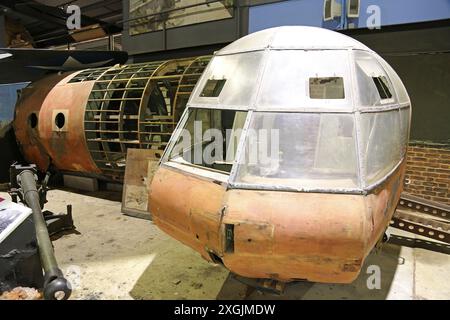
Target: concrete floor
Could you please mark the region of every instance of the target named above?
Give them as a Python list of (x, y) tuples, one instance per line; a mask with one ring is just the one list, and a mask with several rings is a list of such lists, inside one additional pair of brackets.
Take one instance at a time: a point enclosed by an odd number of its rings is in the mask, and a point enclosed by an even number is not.
[[(121, 214), (120, 193), (106, 192), (84, 195), (70, 191), (52, 190), (48, 195), (47, 211), (62, 212), (67, 204), (72, 204), (77, 233), (67, 234), (54, 242), (56, 254), (61, 267), (74, 286), (72, 299), (271, 299), (450, 299), (450, 283), (448, 275), (450, 264), (450, 255), (428, 250), (390, 244), (386, 244), (381, 251), (370, 255), (358, 279), (351, 285), (333, 285), (309, 283), (297, 283), (287, 286), (284, 294), (280, 296), (256, 291), (246, 298), (246, 286), (230, 276), (225, 268), (208, 264), (197, 253), (161, 232), (149, 221), (128, 217)], [(381, 270), (381, 289), (368, 290), (366, 282), (369, 276), (366, 269), (371, 265), (378, 265)], [(403, 233), (402, 235), (414, 238), (414, 235)], [(3, 198), (8, 196), (4, 193), (0, 193)]]

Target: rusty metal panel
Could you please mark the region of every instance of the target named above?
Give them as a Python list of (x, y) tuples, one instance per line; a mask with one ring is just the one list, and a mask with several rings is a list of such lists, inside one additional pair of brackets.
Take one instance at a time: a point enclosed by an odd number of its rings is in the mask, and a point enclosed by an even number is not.
[(128, 215), (151, 220), (151, 215), (148, 209), (148, 199), (150, 183), (157, 168), (159, 160), (162, 155), (162, 151), (158, 150), (144, 149), (133, 149), (129, 148), (127, 151), (127, 157), (124, 181), (121, 212)]
[(358, 274), (366, 253), (367, 232), (370, 227), (369, 222), (365, 216), (365, 197), (358, 195), (328, 195), (328, 194), (241, 190), (230, 190), (227, 194), (227, 209), (222, 223), (234, 225), (234, 238), (235, 250), (231, 253), (223, 252), (223, 262), (232, 271), (242, 276), (254, 278), (269, 278), (285, 281), (300, 279), (319, 282), (351, 282)]
[(221, 250), (221, 237), (220, 228), (223, 211), (224, 210), (223, 201), (226, 190), (225, 186), (200, 178), (183, 174), (183, 173), (160, 167), (156, 173), (152, 182), (149, 199), (153, 220), (156, 225), (164, 231), (178, 240), (198, 251), (205, 259), (211, 261), (210, 253), (218, 254)]
[(81, 83), (67, 83), (74, 76), (72, 75), (63, 80), (54, 87), (42, 104), (39, 118), (40, 124), (39, 128), (40, 140), (51, 159), (52, 165), (65, 171), (86, 172), (100, 173), (87, 149), (87, 145), (84, 136), (83, 127), (84, 109), (88, 97), (94, 84), (93, 81)]
[(285, 281), (304, 279), (317, 282), (350, 283), (358, 276), (365, 259), (375, 245), (381, 238), (392, 217), (402, 189), (399, 182), (404, 177), (404, 164), (381, 186), (368, 195), (285, 192), (265, 190), (250, 190), (228, 189), (214, 181), (202, 178), (165, 166), (159, 168), (153, 180), (149, 199), (154, 223), (165, 232), (197, 251), (208, 261), (212, 261), (214, 256), (220, 258), (225, 266), (234, 273), (251, 278), (267, 278)]
[(46, 171), (50, 164), (50, 158), (45, 148), (42, 143), (40, 129), (42, 125), (41, 115), (42, 107), (41, 107), (45, 100), (52, 90), (61, 80), (65, 78), (68, 74), (55, 74), (35, 82), (22, 90), (21, 97), (17, 103), (13, 125), (17, 141), (24, 157), (29, 163), (35, 163), (41, 171)]

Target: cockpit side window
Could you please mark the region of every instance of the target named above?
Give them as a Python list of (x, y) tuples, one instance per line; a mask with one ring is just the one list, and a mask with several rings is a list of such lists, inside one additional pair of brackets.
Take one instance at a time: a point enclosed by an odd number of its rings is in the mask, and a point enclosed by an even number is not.
[(395, 103), (396, 99), (392, 83), (386, 71), (377, 59), (368, 52), (360, 51), (355, 51), (356, 71), (356, 78), (358, 87), (359, 105), (364, 107), (377, 106), (383, 105), (389, 103)]
[(372, 77), (372, 78), (379, 93), (381, 99), (388, 99), (392, 98), (392, 94), (387, 80), (385, 76), (381, 76), (377, 77)]
[(362, 153), (365, 172), (365, 181), (367, 187), (378, 182), (390, 172), (400, 161), (404, 154), (406, 142), (402, 146), (402, 141), (407, 141), (408, 128), (409, 122), (405, 124), (404, 128), (401, 122), (399, 110), (390, 110), (392, 111), (361, 113), (361, 140), (363, 147)]
[(234, 161), (238, 144), (240, 140), (244, 124), (247, 116), (247, 112), (232, 110), (193, 108), (188, 111), (188, 118), (175, 143), (169, 153), (169, 160), (180, 164), (191, 165), (205, 168), (224, 173), (230, 173)]

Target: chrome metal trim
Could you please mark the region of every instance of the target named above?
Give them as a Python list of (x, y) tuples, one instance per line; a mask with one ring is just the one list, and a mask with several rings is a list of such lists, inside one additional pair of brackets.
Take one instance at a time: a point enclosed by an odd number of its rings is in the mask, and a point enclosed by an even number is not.
[(174, 131), (171, 136), (169, 142), (164, 150), (163, 154), (159, 162), (159, 165), (163, 164), (163, 163), (168, 161), (168, 156), (169, 152), (173, 149), (173, 147), (181, 133), (181, 128), (184, 128), (184, 126), (187, 120), (188, 120), (189, 108), (185, 108), (181, 117), (176, 126)]
[(375, 189), (386, 182), (398, 169), (403, 163), (406, 159), (406, 156), (405, 156), (401, 158), (401, 159), (394, 168), (389, 171), (383, 178), (372, 184), (364, 188), (365, 191), (368, 192), (374, 189)]
[(397, 171), (401, 164), (406, 160), (404, 156), (401, 161), (381, 179), (375, 183), (364, 188), (337, 188), (333, 189), (321, 188), (300, 188), (281, 186), (279, 185), (269, 186), (261, 184), (255, 184), (228, 182), (228, 189), (258, 190), (277, 191), (293, 192), (314, 193), (320, 193), (343, 194), (357, 194), (366, 195), (372, 193), (370, 192), (383, 184)]
[(247, 111), (255, 109), (246, 105), (228, 105), (208, 104), (188, 104), (187, 107), (188, 108), (208, 109), (217, 110), (217, 109), (222, 110), (236, 110)]
[[(165, 168), (173, 169), (181, 173), (189, 175), (193, 177), (200, 177), (204, 180), (212, 181), (216, 181), (220, 182), (224, 186), (228, 184), (229, 177), (228, 173), (204, 167), (191, 164), (183, 164), (169, 161), (161, 165)], [(206, 174), (198, 173), (198, 174), (183, 168), (184, 166), (187, 168), (196, 169), (199, 171), (204, 171)], [(216, 175), (216, 178), (212, 177), (212, 174)]]
[(356, 48), (353, 46), (334, 46), (315, 48), (300, 46), (277, 46), (265, 45), (267, 46), (256, 47), (251, 49), (227, 51), (221, 52), (223, 49), (218, 51), (214, 53), (214, 56), (224, 56), (235, 55), (245, 53), (264, 51), (336, 51), (357, 50), (372, 53), (374, 52), (369, 49)]
[[(365, 165), (363, 160), (363, 156), (362, 152), (363, 148), (360, 117), (360, 112), (355, 107), (354, 115), (353, 119), (354, 119), (355, 142), (358, 169), (358, 176), (359, 186), (361, 189), (364, 185), (365, 171)], [(354, 54), (353, 50), (348, 50), (349, 61), (351, 61), (354, 63), (350, 63), (349, 69), (351, 74), (350, 78), (352, 85), (352, 103), (356, 106), (358, 92), (356, 84), (357, 83), (356, 76), (356, 63), (354, 58)]]
[(221, 183), (219, 184), (227, 189), (228, 183), (228, 182), (219, 181), (203, 175), (194, 174), (188, 171), (183, 170), (179, 168), (168, 165), (166, 163), (162, 163), (164, 164), (161, 164), (161, 168), (163, 168), (169, 170), (192, 177), (198, 179), (209, 182), (212, 182), (217, 181)]
[(321, 107), (285, 107), (281, 106), (274, 108), (264, 106), (230, 105), (208, 104), (191, 104), (187, 106), (190, 108), (217, 109), (242, 110), (243, 111), (253, 110), (257, 112), (270, 112), (293, 113), (354, 113), (358, 112), (365, 113), (378, 113), (385, 112), (402, 109), (409, 107), (409, 104), (397, 105), (399, 104), (393, 104), (386, 106), (358, 107), (352, 107), (352, 105), (349, 105), (344, 108), (339, 108), (337, 107), (331, 108), (327, 106)]
[(233, 165), (231, 170), (230, 175), (228, 182), (229, 184), (233, 181), (235, 181), (238, 171), (238, 169), (242, 154), (243, 154), (243, 152), (245, 157), (245, 152), (244, 152), (248, 136), (247, 133), (253, 116), (253, 112), (254, 111), (250, 110), (247, 115), (247, 117), (242, 130), (241, 138), (238, 145)]
[(399, 104), (395, 103), (383, 106), (364, 107), (360, 107), (356, 108), (356, 110), (362, 113), (377, 113), (386, 112), (394, 110), (398, 110), (402, 108)]
[(270, 186), (259, 184), (238, 183), (234, 183), (230, 182), (228, 185), (228, 189), (256, 190), (277, 191), (292, 192), (315, 193), (320, 193), (343, 194), (365, 194), (365, 191), (363, 189), (355, 188), (330, 189), (322, 188), (301, 188), (289, 187), (277, 185)]

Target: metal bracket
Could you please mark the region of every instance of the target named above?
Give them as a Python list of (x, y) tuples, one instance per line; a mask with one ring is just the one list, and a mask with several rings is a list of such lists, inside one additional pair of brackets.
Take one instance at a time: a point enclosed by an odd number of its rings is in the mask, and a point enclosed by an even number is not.
[(252, 294), (256, 290), (267, 293), (277, 295), (281, 295), (285, 292), (286, 284), (287, 283), (271, 279), (254, 279), (243, 277), (235, 274), (231, 274), (233, 278), (247, 286), (246, 298)]
[[(47, 210), (43, 212), (44, 219), (47, 225), (49, 236), (53, 236), (61, 232), (75, 229), (72, 213), (72, 205), (68, 204), (66, 213), (56, 214)], [(21, 166), (15, 163), (10, 168), (10, 188), (9, 193), (12, 199), (12, 201), (17, 203), (19, 200), (25, 204), (24, 195), (16, 177), (19, 177), (21, 172), (25, 170), (29, 170), (35, 173), (37, 181), (37, 172), (36, 165)], [(51, 173), (47, 172), (38, 189), (41, 210), (47, 202), (48, 181)]]
[(72, 213), (72, 205), (67, 205), (66, 213), (56, 214), (49, 211), (43, 211), (44, 218), (46, 222), (48, 231), (51, 237), (61, 232), (66, 231), (73, 230), (76, 228), (74, 225)]

